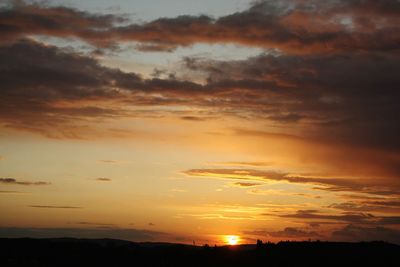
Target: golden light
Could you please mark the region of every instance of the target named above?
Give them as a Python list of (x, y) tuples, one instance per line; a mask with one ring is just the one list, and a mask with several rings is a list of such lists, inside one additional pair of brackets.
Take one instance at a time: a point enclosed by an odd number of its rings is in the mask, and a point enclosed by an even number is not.
[(229, 235), (225, 236), (226, 243), (228, 243), (230, 245), (236, 245), (238, 244), (240, 240), (239, 236), (235, 235)]

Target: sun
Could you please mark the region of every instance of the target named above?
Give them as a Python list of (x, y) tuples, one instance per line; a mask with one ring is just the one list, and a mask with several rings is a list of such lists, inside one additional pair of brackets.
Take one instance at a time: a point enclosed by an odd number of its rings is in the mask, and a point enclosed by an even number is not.
[(230, 245), (236, 245), (238, 244), (240, 240), (239, 236), (235, 235), (229, 235), (225, 236), (225, 238), (226, 242)]

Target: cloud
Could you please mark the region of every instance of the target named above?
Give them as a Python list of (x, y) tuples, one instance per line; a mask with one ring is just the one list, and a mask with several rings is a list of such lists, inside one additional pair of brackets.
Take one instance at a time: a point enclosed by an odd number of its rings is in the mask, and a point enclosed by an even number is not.
[(109, 46), (113, 44), (106, 40), (109, 34), (106, 33), (114, 24), (124, 22), (123, 18), (108, 14), (104, 15), (90, 13), (71, 8), (63, 7), (51, 7), (37, 3), (29, 4), (23, 1), (9, 1), (9, 4), (0, 8), (0, 32), (3, 38), (0, 42), (10, 42), (20, 38), (32, 35), (43, 35), (67, 38), (73, 37), (78, 38), (99, 46)]
[(97, 239), (102, 238), (109, 238), (127, 240), (139, 242), (150, 241), (159, 241), (164, 239), (169, 235), (163, 232), (135, 229), (111, 228), (14, 228), (0, 227), (0, 236), (6, 238), (21, 238), (25, 237), (38, 238), (56, 238), (63, 237), (86, 238), (93, 238)]
[[(351, 223), (344, 226), (342, 228), (336, 229), (329, 233), (322, 235), (315, 231), (309, 231), (305, 229), (291, 227), (287, 227), (280, 231), (256, 230), (243, 232), (244, 235), (262, 236), (284, 239), (292, 239), (296, 240), (307, 239), (318, 239), (336, 241), (356, 242), (371, 241), (384, 241), (399, 244), (400, 242), (400, 231), (396, 229), (378, 226), (368, 227), (363, 226)], [(317, 228), (315, 225), (313, 228)]]
[[(91, 101), (100, 102), (102, 98), (114, 98), (115, 90), (111, 89), (114, 73), (118, 76), (120, 72), (102, 67), (94, 60), (88, 57), (73, 53), (69, 53), (60, 49), (30, 41), (24, 41), (8, 46), (0, 46), (0, 56), (4, 60), (0, 61), (1, 93), (1, 112), (0, 119), (3, 125), (12, 128), (41, 133), (50, 137), (60, 135), (72, 138), (77, 137), (77, 132), (86, 127), (78, 124), (85, 120), (87, 125), (90, 118), (109, 118), (120, 115), (113, 108), (99, 107), (89, 104)], [(135, 75), (127, 75), (135, 80)]]
[(0, 183), (12, 185), (16, 185), (37, 186), (45, 185), (49, 185), (52, 183), (41, 181), (32, 182), (30, 181), (19, 181), (14, 178), (0, 178)]
[(115, 164), (120, 162), (116, 160), (98, 160), (97, 162), (102, 163), (104, 163)]
[(102, 228), (111, 227), (115, 227), (115, 224), (105, 223), (98, 223), (82, 221), (80, 222), (75, 222), (71, 224), (83, 225), (96, 226)]
[(255, 162), (237, 161), (232, 161), (230, 162), (223, 162), (213, 163), (213, 165), (233, 166), (237, 166), (252, 167), (264, 167), (273, 165), (273, 163), (271, 162)]
[[(344, 222), (356, 224), (389, 225), (396, 225), (400, 224), (400, 216), (380, 216), (374, 215), (370, 213), (354, 212), (344, 212), (340, 214), (319, 213), (317, 210), (299, 210), (293, 214), (287, 214), (279, 215), (279, 217), (286, 218), (291, 218), (313, 220), (324, 220), (338, 222)], [(267, 215), (272, 215), (270, 214), (264, 214)]]
[[(0, 121), (4, 127), (39, 133), (52, 138), (66, 138), (83, 139), (85, 132), (96, 132), (96, 126), (105, 122), (119, 119), (150, 115), (141, 111), (135, 111), (133, 107), (142, 106), (157, 106), (189, 103), (189, 98), (204, 93), (208, 90), (201, 85), (186, 81), (181, 81), (174, 79), (163, 80), (159, 79), (143, 79), (139, 74), (123, 72), (119, 70), (103, 66), (95, 59), (77, 52), (28, 40), (23, 40), (16, 43), (0, 46), (0, 78), (1, 82), (0, 99)], [(98, 135), (116, 135), (115, 128), (108, 131), (99, 131)]]
[(312, 184), (316, 186), (312, 189), (320, 190), (324, 190), (336, 192), (344, 191), (357, 192), (380, 195), (398, 195), (399, 191), (395, 188), (383, 188), (375, 185), (366, 179), (363, 180), (351, 178), (324, 178), (300, 176), (281, 172), (256, 170), (250, 169), (192, 169), (183, 172), (187, 175), (201, 177), (219, 179), (254, 181), (264, 182), (269, 181), (277, 181), (304, 184)]
[(267, 232), (268, 235), (272, 237), (287, 238), (317, 238), (322, 236), (317, 233), (318, 232), (312, 231), (306, 231), (292, 227), (286, 227), (285, 229), (281, 231), (271, 232)]
[(388, 200), (386, 201), (366, 201), (365, 203), (367, 204), (381, 206), (399, 207), (400, 207), (400, 201), (396, 200)]
[[(398, 20), (396, 16), (400, 9), (398, 2), (394, 0), (379, 4), (372, 0), (367, 1), (332, 1), (327, 4), (305, 1), (260, 1), (247, 10), (215, 19), (205, 16), (181, 16), (174, 18), (161, 18), (147, 23), (118, 27), (115, 31), (115, 35), (120, 40), (134, 40), (145, 44), (154, 50), (159, 47), (160, 51), (170, 51), (175, 46), (187, 46), (197, 43), (234, 43), (243, 45), (261, 47), (266, 49), (276, 48), (287, 53), (305, 54), (310, 53), (330, 53), (338, 51), (363, 51), (396, 50), (399, 37), (396, 31)], [(379, 42), (373, 42), (380, 37)]]
[[(199, 120), (216, 116), (241, 116), (264, 121), (298, 130), (304, 136), (293, 136), (293, 140), (312, 140), (365, 146), (387, 150), (385, 157), (380, 159), (392, 173), (399, 174), (399, 160), (392, 153), (400, 148), (400, 142), (395, 134), (398, 130), (397, 116), (400, 112), (397, 101), (400, 97), (396, 89), (400, 83), (396, 70), (400, 65), (399, 55), (391, 53), (362, 53), (301, 56), (297, 55), (265, 54), (245, 60), (233, 61), (220, 61), (188, 59), (184, 62), (184, 68), (206, 73), (208, 79), (204, 84), (183, 80), (178, 77), (165, 79), (145, 79), (136, 73), (130, 73), (103, 66), (95, 59), (77, 52), (25, 40), (12, 44), (0, 46), (0, 75), (1, 81), (0, 120), (5, 127), (39, 133), (52, 138), (83, 138), (82, 132), (94, 130), (95, 126), (107, 121), (157, 114), (155, 110), (146, 114), (134, 110), (135, 107), (150, 106), (180, 106), (201, 107), (208, 110), (208, 116), (199, 116), (192, 113), (179, 116), (184, 119)], [(238, 135), (268, 136), (262, 131), (236, 129)], [(278, 136), (291, 136), (285, 133), (270, 133), (269, 137)], [(163, 115), (173, 114), (163, 110)], [(98, 136), (107, 132), (99, 132)]]
[(397, 51), (399, 38), (398, 32), (400, 5), (398, 1), (392, 0), (381, 1), (377, 4), (375, 0), (357, 1), (348, 1), (342, 0), (324, 3), (312, 1), (259, 1), (255, 3), (247, 10), (214, 19), (205, 15), (197, 16), (189, 16), (185, 15), (173, 18), (161, 18), (141, 24), (130, 24), (121, 17), (107, 14), (94, 14), (64, 7), (52, 7), (36, 4), (29, 4), (19, 1), (4, 7), (0, 11), (0, 19), (1, 31), (4, 41), (14, 40), (21, 37), (32, 35), (47, 35), (65, 38), (74, 37), (100, 47), (109, 47), (118, 42), (138, 42), (137, 49), (144, 51), (163, 51), (170, 52), (180, 46), (188, 46), (198, 43), (233, 43), (242, 45), (259, 47), (267, 49), (276, 48), (287, 53), (305, 54), (310, 53), (330, 53), (338, 51)]
[(261, 185), (260, 183), (244, 182), (237, 182), (233, 183), (234, 186), (243, 187), (252, 187)]
[(182, 116), (181, 118), (182, 120), (193, 121), (204, 121), (208, 119), (204, 117), (192, 116)]
[(72, 206), (60, 206), (44, 205), (30, 205), (29, 207), (33, 208), (46, 209), (82, 209), (82, 207)]
[(395, 243), (400, 244), (400, 230), (383, 227), (366, 227), (350, 224), (341, 229), (337, 230), (332, 233), (332, 238), (337, 240), (346, 241), (372, 241), (381, 240)]
[[(238, 108), (250, 112), (255, 117), (268, 120), (273, 124), (291, 125), (296, 128), (301, 128), (306, 131), (301, 135), (324, 141), (356, 144), (393, 150), (399, 148), (400, 144), (394, 133), (398, 130), (395, 122), (400, 111), (395, 103), (400, 97), (396, 88), (400, 81), (394, 70), (400, 66), (400, 58), (398, 53), (348, 53), (300, 56), (296, 55), (282, 55), (266, 54), (244, 60), (220, 61), (198, 58), (187, 58), (183, 67), (201, 73), (207, 78), (208, 86), (231, 90), (232, 93), (225, 95), (228, 99), (217, 103), (225, 106), (234, 105)], [(362, 94), (362, 98), (356, 97)], [(387, 105), (385, 109), (381, 107)]]
[[(288, 53), (330, 53), (339, 51), (382, 50), (396, 50), (399, 37), (396, 31), (398, 22), (396, 15), (400, 8), (398, 2), (394, 0), (377, 5), (374, 0), (360, 2), (356, 1), (344, 1), (330, 2), (326, 5), (312, 1), (280, 1), (279, 3), (271, 1), (260, 1), (247, 10), (215, 19), (205, 16), (181, 16), (174, 18), (162, 18), (140, 25), (129, 25), (115, 29), (115, 36), (120, 40), (134, 40), (146, 44), (154, 50), (159, 47), (161, 51), (169, 51), (175, 46), (187, 46), (197, 43), (230, 43), (267, 48), (277, 48)], [(379, 42), (372, 42), (379, 37)]]
[(399, 212), (400, 210), (400, 202), (398, 201), (392, 201), (388, 200), (390, 201), (366, 201), (352, 202), (334, 203), (328, 206), (328, 207), (342, 210), (351, 211), (366, 211), (364, 212), (370, 211), (391, 212)]
[(105, 182), (110, 182), (113, 180), (109, 178), (105, 178), (101, 177), (103, 178), (96, 178), (96, 181)]
[[(106, 123), (128, 118), (172, 116), (191, 121), (197, 121), (228, 116), (257, 122), (257, 129), (233, 129), (237, 136), (274, 138), (317, 144), (312, 148), (319, 152), (318, 145), (325, 144), (340, 147), (345, 158), (339, 153), (327, 156), (329, 161), (344, 172), (361, 172), (371, 178), (398, 180), (400, 173), (399, 162), (400, 139), (396, 136), (399, 131), (399, 76), (396, 70), (400, 68), (400, 57), (398, 51), (398, 21), (399, 3), (393, 0), (377, 1), (331, 1), (327, 2), (289, 1), (259, 1), (245, 11), (218, 18), (183, 16), (175, 18), (163, 18), (140, 24), (129, 24), (116, 16), (94, 14), (64, 7), (51, 7), (44, 4), (28, 4), (20, 1), (2, 7), (0, 11), (0, 31), (6, 32), (0, 47), (0, 125), (4, 130), (32, 132), (51, 138), (85, 139), (106, 137), (119, 138), (146, 135), (135, 130), (103, 128)], [(200, 42), (231, 42), (270, 48), (260, 55), (242, 60), (213, 60), (206, 58), (186, 58), (181, 62), (182, 72), (164, 78), (145, 78), (137, 73), (124, 71), (102, 65), (98, 59), (69, 48), (61, 48), (33, 41), (29, 37), (37, 34), (60, 37), (75, 37), (101, 47), (120, 42), (134, 41), (143, 46), (168, 47), (185, 46)], [(365, 188), (361, 185), (349, 184), (336, 186), (336, 181), (324, 180), (325, 186), (318, 189), (336, 192), (351, 189), (372, 192), (374, 188)], [(205, 81), (199, 81), (193, 77), (184, 77), (187, 71), (201, 74)], [(396, 194), (386, 189), (375, 190), (374, 194)], [(188, 112), (174, 113), (174, 108), (190, 107)], [(276, 129), (275, 133), (263, 131), (263, 127)], [(193, 111), (200, 107), (205, 113)], [(314, 161), (323, 160), (316, 154)], [(358, 150), (348, 153), (353, 148)]]
[(309, 223), (309, 226), (313, 228), (319, 228), (320, 226), (320, 224), (318, 223), (311, 222), (313, 223)]
[(309, 231), (307, 230), (294, 227), (287, 227), (280, 231), (257, 230), (248, 231), (244, 231), (243, 234), (248, 235), (256, 236), (261, 237), (259, 236), (278, 238), (282, 240), (283, 239), (296, 239), (294, 240), (304, 239), (319, 238), (324, 237), (318, 233), (314, 231)]

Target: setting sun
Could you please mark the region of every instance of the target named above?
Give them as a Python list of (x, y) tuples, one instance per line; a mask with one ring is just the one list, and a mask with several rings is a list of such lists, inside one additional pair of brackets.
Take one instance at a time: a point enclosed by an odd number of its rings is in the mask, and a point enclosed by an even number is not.
[(240, 240), (239, 236), (233, 235), (229, 235), (225, 237), (226, 242), (230, 245), (236, 245), (238, 244)]

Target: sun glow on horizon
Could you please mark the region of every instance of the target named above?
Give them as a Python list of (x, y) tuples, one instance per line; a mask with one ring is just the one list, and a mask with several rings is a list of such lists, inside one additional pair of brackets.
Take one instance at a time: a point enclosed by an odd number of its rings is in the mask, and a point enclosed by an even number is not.
[(227, 235), (226, 237), (225, 235), (225, 240), (227, 244), (232, 245), (237, 245), (239, 243), (240, 239), (240, 237), (236, 235)]

